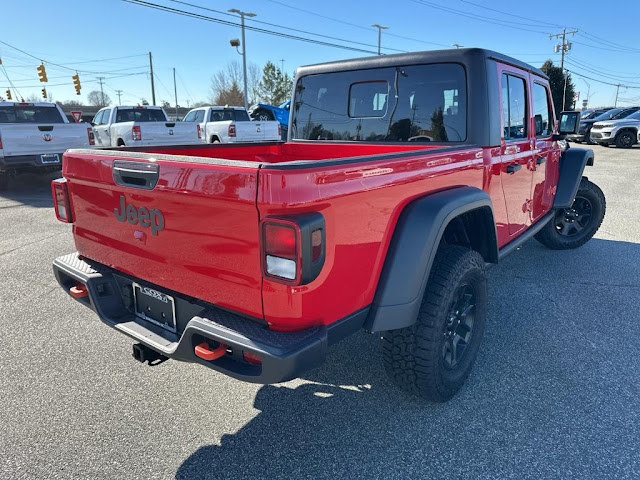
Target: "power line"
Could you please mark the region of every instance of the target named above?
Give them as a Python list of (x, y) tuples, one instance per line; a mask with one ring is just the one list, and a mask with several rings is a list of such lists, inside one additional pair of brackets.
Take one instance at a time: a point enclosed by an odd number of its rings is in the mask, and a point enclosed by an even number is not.
[[(270, 2), (282, 6), (314, 16), (322, 18), (363, 30), (370, 32), (370, 27), (365, 26), (346, 21), (333, 17), (328, 16), (302, 8), (284, 3), (277, 0), (267, 0)], [(448, 44), (433, 42), (392, 33), (386, 32), (385, 36), (393, 37), (411, 41), (425, 44), (439, 46), (449, 48)]]
[[(284, 26), (264, 21), (253, 19), (255, 18), (247, 18), (247, 20), (255, 23), (296, 32), (328, 39), (332, 40), (345, 41), (345, 40), (339, 37), (332, 36), (308, 31), (294, 28), (289, 26)], [(215, 13), (225, 15), (229, 15), (235, 18), (235, 16), (226, 12), (179, 0), (168, 0), (168, 1)], [(374, 47), (376, 46), (371, 44), (352, 40), (347, 40), (351, 43), (370, 47)], [(406, 52), (406, 50), (402, 50), (386, 47), (384, 48), (387, 50), (401, 52)]]
[[(611, 80), (618, 81), (624, 83), (628, 80), (620, 79), (624, 77), (617, 77), (609, 75), (605, 73), (585, 66), (575, 62), (574, 59), (567, 59), (566, 61), (570, 64), (577, 68), (583, 69), (593, 74), (601, 76)], [(628, 82), (628, 83), (640, 85), (636, 82)], [(636, 77), (626, 77), (629, 78), (638, 78)]]
[[(208, 16), (153, 3), (140, 0), (121, 0), (125, 2), (158, 10), (193, 18), (235, 27), (240, 27), (239, 23)], [(250, 25), (245, 25), (246, 29), (269, 35), (295, 40), (318, 45), (326, 46), (364, 53), (375, 54), (375, 51), (344, 45), (293, 35), (257, 27)]]
[(625, 85), (618, 83), (614, 83), (608, 82), (585, 75), (565, 68), (566, 71), (570, 73), (579, 77), (584, 78), (604, 84), (612, 86), (616, 86), (616, 88), (619, 84), (621, 87), (635, 89), (640, 89), (640, 86), (631, 86)]

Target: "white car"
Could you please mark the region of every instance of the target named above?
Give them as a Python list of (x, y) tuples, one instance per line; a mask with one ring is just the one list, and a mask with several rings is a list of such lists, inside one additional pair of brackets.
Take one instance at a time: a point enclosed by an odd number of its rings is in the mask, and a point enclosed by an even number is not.
[(102, 109), (95, 116), (92, 122), (95, 135), (96, 145), (108, 147), (154, 145), (175, 145), (200, 143), (196, 127), (178, 122), (169, 121), (167, 115), (161, 107), (153, 106), (116, 106)]
[(216, 143), (253, 142), (279, 141), (281, 137), (280, 124), (276, 121), (252, 121), (244, 107), (228, 106), (208, 106), (191, 109), (184, 118), (183, 122), (196, 124), (200, 140), (204, 143)]
[(0, 185), (6, 186), (10, 176), (25, 172), (44, 173), (59, 170), (62, 164), (62, 154), (69, 148), (87, 148), (95, 144), (91, 126), (87, 123), (70, 123), (58, 104), (40, 102), (36, 103), (0, 102)]

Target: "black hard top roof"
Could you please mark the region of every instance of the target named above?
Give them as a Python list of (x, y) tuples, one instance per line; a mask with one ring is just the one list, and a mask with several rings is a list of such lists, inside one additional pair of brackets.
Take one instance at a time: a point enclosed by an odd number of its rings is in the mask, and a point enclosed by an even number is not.
[(478, 48), (462, 48), (456, 49), (437, 50), (405, 53), (350, 59), (299, 67), (296, 75), (301, 76), (312, 74), (373, 68), (381, 68), (402, 65), (453, 62), (468, 64), (479, 57), (495, 60), (517, 67), (543, 78), (548, 79), (547, 75), (539, 69), (509, 56), (490, 50)]

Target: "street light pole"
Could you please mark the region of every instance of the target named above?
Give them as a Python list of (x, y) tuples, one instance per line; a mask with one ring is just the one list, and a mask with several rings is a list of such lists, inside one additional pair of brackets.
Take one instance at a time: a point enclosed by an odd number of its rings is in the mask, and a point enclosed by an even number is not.
[(245, 17), (255, 17), (257, 14), (249, 12), (244, 12), (237, 9), (231, 9), (227, 12), (239, 14), (241, 18), (241, 27), (242, 45), (243, 69), (244, 91), (244, 105), (245, 109), (248, 109), (248, 95), (247, 78), (246, 55), (245, 25)]
[(390, 27), (380, 25), (378, 24), (372, 24), (371, 26), (378, 29), (378, 47), (377, 54), (380, 55), (381, 55), (381, 32), (383, 29), (387, 29)]

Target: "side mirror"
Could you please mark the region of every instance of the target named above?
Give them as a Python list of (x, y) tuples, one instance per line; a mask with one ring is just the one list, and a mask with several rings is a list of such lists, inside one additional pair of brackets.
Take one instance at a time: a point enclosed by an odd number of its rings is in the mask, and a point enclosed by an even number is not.
[(560, 124), (558, 134), (563, 135), (573, 134), (578, 133), (580, 114), (580, 112), (576, 111), (562, 111), (560, 117)]
[(543, 134), (543, 122), (542, 115), (538, 114), (534, 116), (536, 137)]

